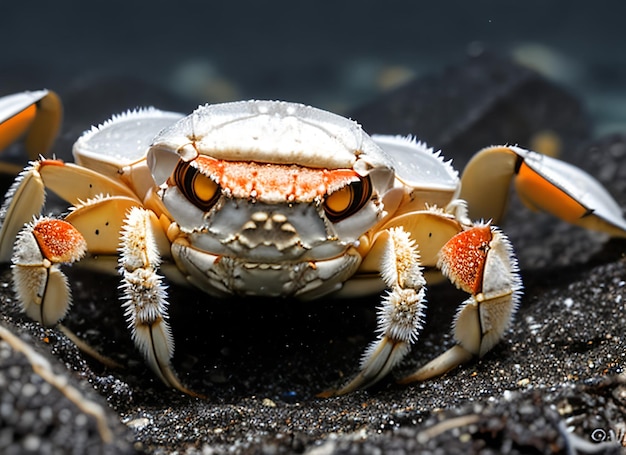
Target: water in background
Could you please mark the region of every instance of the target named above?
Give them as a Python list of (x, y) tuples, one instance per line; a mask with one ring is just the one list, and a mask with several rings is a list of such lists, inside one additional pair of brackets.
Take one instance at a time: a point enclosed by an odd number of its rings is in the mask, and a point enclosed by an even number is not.
[(150, 2), (110, 0), (98, 2), (59, 1), (51, 2), (4, 2), (0, 7), (0, 37), (3, 43), (0, 64), (0, 93), (29, 88), (29, 84), (54, 88), (109, 75), (130, 76), (171, 89), (196, 103), (246, 98), (271, 98), (301, 101), (341, 112), (415, 76), (444, 68), (446, 64), (460, 61), (466, 54), (488, 49), (510, 55), (571, 88), (584, 99), (596, 123), (597, 132), (626, 131), (626, 35), (624, 2), (610, 1), (599, 3), (585, 0), (472, 1), (413, 2), (360, 0), (301, 2), (202, 1)]

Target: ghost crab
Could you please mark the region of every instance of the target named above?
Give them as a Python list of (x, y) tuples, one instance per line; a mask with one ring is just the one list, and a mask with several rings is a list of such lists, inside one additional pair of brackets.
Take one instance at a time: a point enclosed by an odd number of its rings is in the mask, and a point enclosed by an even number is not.
[[(123, 306), (134, 341), (156, 374), (168, 385), (188, 393), (171, 366), (174, 344), (167, 321), (167, 294), (161, 273), (174, 282), (193, 285), (211, 295), (286, 296), (309, 299), (331, 294), (347, 296), (384, 292), (378, 312), (378, 338), (365, 350), (357, 376), (342, 387), (321, 393), (322, 397), (341, 394), (376, 383), (401, 361), (416, 341), (423, 319), (426, 283), (440, 272), (470, 296), (461, 305), (452, 327), (456, 345), (403, 380), (407, 382), (435, 377), (489, 350), (500, 340), (514, 315), (523, 289), (510, 241), (494, 224), (502, 217), (512, 179), (522, 199), (532, 208), (546, 210), (569, 222), (617, 236), (626, 236), (626, 223), (616, 202), (590, 175), (566, 163), (512, 145), (483, 148), (470, 162), (461, 177), (439, 153), (410, 137), (368, 136), (357, 123), (329, 112), (294, 103), (267, 101), (245, 101), (201, 106), (189, 116), (150, 108), (124, 113), (85, 133), (74, 145), (75, 164), (42, 157), (31, 162), (11, 186), (1, 210), (0, 259), (12, 262), (14, 287), (27, 315), (46, 325), (56, 324), (68, 310), (72, 296), (60, 264), (77, 262), (116, 264), (121, 280)], [(40, 91), (0, 99), (0, 136), (7, 144), (26, 130), (48, 142), (55, 128), (43, 130), (37, 116), (18, 121), (27, 108), (45, 105), (52, 93)], [(40, 216), (48, 189), (72, 205), (64, 218)]]

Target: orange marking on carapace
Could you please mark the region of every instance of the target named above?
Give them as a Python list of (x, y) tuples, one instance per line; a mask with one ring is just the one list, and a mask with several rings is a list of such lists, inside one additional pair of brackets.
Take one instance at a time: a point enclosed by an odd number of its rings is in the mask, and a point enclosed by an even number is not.
[(57, 263), (64, 263), (76, 261), (82, 257), (86, 250), (86, 243), (79, 231), (70, 224), (64, 221), (55, 219), (39, 221), (33, 228), (33, 233), (38, 243), (43, 255), (52, 262)]
[(223, 189), (229, 190), (234, 197), (243, 198), (253, 197), (258, 200), (271, 202), (282, 201), (307, 202), (323, 196), (350, 183), (359, 179), (358, 173), (350, 169), (333, 169), (313, 168), (296, 165), (290, 165), (250, 162), (219, 160), (205, 156), (198, 156), (193, 163), (201, 172), (217, 181)]
[(476, 295), (482, 291), (483, 274), (490, 243), (492, 239), (492, 233), (489, 225), (477, 226), (457, 234), (444, 245), (440, 252), (440, 257), (445, 266), (446, 272), (451, 281), (466, 292)]

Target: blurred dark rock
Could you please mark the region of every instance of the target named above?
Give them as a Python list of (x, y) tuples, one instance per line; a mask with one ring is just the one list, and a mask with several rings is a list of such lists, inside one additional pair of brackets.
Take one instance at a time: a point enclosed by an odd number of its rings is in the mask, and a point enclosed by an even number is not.
[(490, 53), (482, 53), (464, 62), (447, 68), (441, 72), (418, 78), (362, 106), (350, 111), (349, 116), (361, 123), (368, 133), (413, 135), (444, 152), (445, 156), (453, 158), (458, 169), (462, 169), (468, 157), (485, 146), (501, 144), (513, 144), (529, 148), (537, 133), (552, 132), (562, 141), (562, 148), (570, 152), (577, 149), (581, 143), (589, 139), (590, 122), (579, 100), (566, 90), (549, 81), (532, 70)]
[[(15, 326), (3, 318), (0, 328), (0, 452), (7, 455), (31, 453), (44, 454), (77, 453), (135, 454), (130, 430), (121, 424), (117, 414), (85, 379), (72, 372), (60, 361), (56, 353), (41, 347), (41, 343), (51, 343), (59, 348), (60, 340), (49, 340), (56, 336), (34, 323), (27, 323), (21, 327)], [(80, 363), (78, 350), (71, 343), (65, 348), (73, 350), (74, 364), (82, 371), (85, 367)], [(51, 377), (59, 382), (51, 382)]]

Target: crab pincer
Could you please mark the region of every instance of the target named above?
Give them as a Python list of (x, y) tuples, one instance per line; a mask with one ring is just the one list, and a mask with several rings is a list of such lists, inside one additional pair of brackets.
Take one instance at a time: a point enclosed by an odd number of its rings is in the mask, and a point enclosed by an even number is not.
[(15, 291), (29, 317), (47, 326), (56, 324), (66, 313), (69, 308), (71, 300), (67, 278), (60, 270), (60, 264), (69, 264), (79, 260), (83, 257), (87, 249), (86, 243), (80, 232), (70, 224), (62, 220), (41, 217), (26, 225), (18, 235), (12, 260), (13, 264), (12, 269)]
[(453, 330), (456, 345), (399, 382), (404, 383), (429, 379), (441, 375), (474, 357), (481, 357), (491, 349), (501, 338), (511, 322), (517, 309), (522, 292), (522, 284), (516, 261), (509, 241), (498, 229), (486, 224), (479, 224), (458, 234), (447, 242), (441, 250), (438, 265), (442, 271), (457, 287), (471, 295), (460, 307), (454, 321)]

